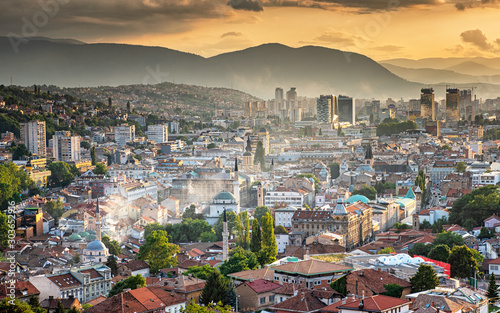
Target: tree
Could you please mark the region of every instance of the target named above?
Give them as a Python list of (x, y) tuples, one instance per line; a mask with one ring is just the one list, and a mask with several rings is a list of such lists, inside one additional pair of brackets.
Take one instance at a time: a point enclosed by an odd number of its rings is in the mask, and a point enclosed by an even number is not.
[(71, 172), (70, 166), (65, 162), (61, 161), (57, 161), (52, 163), (47, 166), (47, 169), (51, 171), (51, 174), (49, 178), (49, 184), (53, 187), (65, 187), (71, 183), (74, 177), (74, 176)]
[(465, 162), (463, 161), (459, 161), (461, 162), (457, 162), (455, 167), (457, 172), (462, 173), (464, 173), (466, 171), (466, 167), (467, 167)]
[(215, 304), (213, 303), (209, 303), (208, 305), (204, 306), (205, 305), (196, 304), (193, 298), (185, 307), (180, 309), (180, 313), (230, 313), (232, 308), (228, 305), (224, 305), (220, 302)]
[(109, 255), (107, 259), (106, 266), (110, 268), (113, 276), (116, 276), (118, 272), (118, 267), (116, 259), (117, 258), (113, 255)]
[(214, 143), (211, 143), (207, 145), (207, 149), (213, 149), (217, 147), (218, 146)]
[(222, 275), (226, 276), (229, 274), (247, 270), (257, 269), (259, 265), (259, 262), (256, 255), (253, 252), (245, 250), (241, 247), (237, 247), (231, 251), (231, 255), (229, 259), (223, 263), (220, 267), (220, 271)]
[(474, 257), (474, 253), (467, 246), (463, 245), (461, 246), (454, 246), (449, 257), (448, 262), (450, 265), (451, 272), (451, 276), (454, 277), (463, 278), (472, 277), (478, 269), (478, 263)]
[(127, 113), (130, 114), (131, 112), (131, 106), (130, 101), (127, 101), (126, 108), (127, 106)]
[(45, 203), (44, 208), (47, 213), (54, 218), (55, 222), (57, 223), (59, 219), (62, 215), (64, 213), (63, 204), (59, 199), (56, 201), (50, 201)]
[(337, 279), (330, 284), (330, 287), (341, 294), (344, 298), (347, 294), (347, 275), (345, 275)]
[(199, 241), (204, 242), (216, 242), (217, 240), (217, 235), (216, 235), (214, 230), (212, 229), (213, 230), (202, 232), (199, 238)]
[(318, 134), (318, 136), (323, 136), (322, 130), (320, 127)]
[(434, 246), (443, 244), (448, 246), (449, 248), (453, 248), (456, 244), (456, 246), (460, 246), (464, 244), (464, 242), (463, 237), (459, 235), (452, 232), (443, 232), (438, 234), (436, 238), (432, 241)]
[(393, 247), (387, 247), (385, 248), (384, 248), (379, 251), (378, 250), (378, 254), (390, 254), (395, 252), (395, 251)]
[(29, 176), (24, 170), (20, 170), (14, 163), (9, 162), (4, 164), (0, 165), (0, 199), (1, 209), (3, 210), (7, 209), (12, 202), (17, 203), (21, 202), (21, 193), (26, 190), (30, 190), (30, 194), (34, 190), (36, 190), (36, 186)]
[(159, 224), (160, 223), (149, 223), (151, 224), (147, 224), (144, 228), (144, 236), (145, 238), (149, 235), (154, 231), (159, 230), (165, 231), (166, 230), (164, 226)]
[(129, 277), (124, 280), (120, 281), (114, 285), (113, 286), (109, 293), (108, 298), (120, 293), (125, 289), (134, 289), (141, 288), (146, 286), (146, 280), (142, 275), (138, 274)]
[(66, 313), (81, 313), (81, 311), (74, 306), (72, 306), (68, 311), (67, 309)]
[(65, 309), (61, 301), (58, 301), (57, 304), (55, 311), (55, 313), (65, 313)]
[(140, 248), (138, 258), (141, 260), (146, 260), (149, 266), (152, 273), (156, 274), (160, 269), (178, 265), (175, 255), (179, 253), (179, 246), (169, 243), (166, 231), (158, 230), (159, 231), (154, 231), (146, 237), (146, 241)]
[(474, 190), (470, 193), (463, 196), (455, 201), (451, 210), (449, 220), (452, 223), (463, 225), (470, 219), (474, 220), (474, 226), (481, 225), (485, 219), (494, 214), (498, 213), (500, 210), (500, 206), (498, 186), (494, 185), (486, 185), (488, 186), (481, 187)]
[(110, 96), (108, 99), (108, 104), (110, 108), (112, 105), (112, 99)]
[(265, 206), (257, 206), (254, 212), (254, 219), (257, 219), (258, 222), (261, 223), (261, 219), (266, 213), (270, 213), (271, 212), (269, 208), (268, 207), (264, 205)]
[(111, 240), (108, 236), (104, 236), (102, 239), (103, 244), (108, 248), (110, 254), (112, 254), (116, 256), (120, 254), (121, 252), (121, 248), (119, 242), (115, 240)]
[(340, 175), (340, 164), (335, 162), (328, 165), (328, 166), (330, 170), (330, 174), (332, 179), (335, 179), (339, 177)]
[(10, 152), (12, 152), (12, 159), (15, 160), (20, 160), (24, 158), (24, 157), (28, 157), (32, 155), (32, 154), (25, 145), (21, 143), (22, 144), (14, 145), (10, 148), (9, 149)]
[(416, 123), (412, 121), (401, 122), (401, 123), (394, 122), (394, 120), (389, 120), (385, 119), (381, 124), (377, 125), (376, 132), (377, 136), (391, 136), (391, 135), (400, 133), (412, 129), (416, 129), (417, 127)]
[(238, 235), (237, 236), (236, 245), (243, 248), (245, 250), (249, 248), (250, 244), (250, 233), (249, 216), (247, 211), (244, 211), (239, 213), (239, 219), (240, 223), (237, 226), (237, 231)]
[(278, 253), (277, 250), (277, 245), (276, 238), (274, 234), (273, 219), (271, 215), (267, 212), (262, 218), (261, 222), (262, 234), (262, 248), (259, 254), (259, 260), (262, 265), (268, 264), (276, 261), (276, 257)]
[(346, 134), (342, 131), (342, 127), (340, 125), (337, 130), (337, 136), (340, 137), (344, 137), (345, 135)]
[(412, 284), (412, 291), (413, 293), (427, 290), (435, 288), (439, 285), (439, 279), (434, 269), (431, 265), (421, 264), (418, 269), (416, 274), (409, 279)]
[(213, 271), (209, 276), (201, 293), (199, 300), (200, 304), (208, 305), (213, 302), (216, 303), (220, 302), (224, 304), (226, 301), (226, 297), (228, 288), (228, 284), (227, 282), (219, 271)]
[(97, 161), (96, 157), (95, 146), (92, 146), (90, 150), (91, 159), (92, 163), (90, 164), (95, 165), (96, 165)]
[(491, 303), (495, 303), (498, 299), (498, 287), (496, 283), (496, 278), (494, 273), (492, 273), (490, 277), (487, 292), (487, 297), (489, 298), (489, 302)]
[(262, 141), (258, 141), (257, 146), (255, 151), (254, 160), (254, 164), (256, 164), (260, 163), (261, 170), (264, 171), (265, 169), (265, 152)]
[(89, 141), (81, 141), (80, 143), (80, 147), (85, 149), (87, 150), (91, 148), (91, 145)]
[(395, 283), (393, 284), (384, 284), (384, 289), (385, 287), (386, 291), (381, 293), (381, 295), (384, 295), (396, 298), (401, 298), (404, 288)]
[(208, 280), (208, 277), (213, 273), (211, 272), (217, 271), (217, 269), (207, 264), (208, 265), (198, 266), (193, 266), (189, 267), (187, 271), (185, 271), (181, 274), (186, 275), (192, 274), (195, 277), (199, 279)]
[(184, 210), (182, 217), (184, 219), (190, 218), (194, 220), (194, 219), (198, 219), (203, 220), (205, 219), (204, 215), (201, 213), (196, 213), (196, 206), (193, 204), (192, 204)]
[(424, 220), (421, 224), (420, 222), (420, 226), (419, 224), (420, 229), (431, 229), (432, 227), (432, 226), (428, 220)]
[(429, 252), (432, 247), (432, 245), (420, 243), (415, 243), (412, 248), (408, 251), (410, 255), (415, 256), (427, 256)]
[(10, 297), (5, 297), (0, 303), (0, 312), (11, 313), (31, 313), (40, 312), (37, 310), (32, 310), (28, 303), (21, 301), (20, 301), (16, 298), (14, 298), (12, 303)]
[(274, 232), (276, 233), (274, 234), (288, 234), (288, 232), (283, 225), (277, 225)]
[(98, 162), (95, 166), (94, 170), (93, 168), (93, 173), (97, 175), (106, 175), (108, 170), (107, 169), (106, 165), (100, 162)]
[(429, 251), (428, 256), (431, 259), (444, 262), (448, 262), (448, 259), (451, 253), (451, 250), (449, 246), (444, 244), (439, 244), (441, 245), (436, 245)]
[(8, 243), (9, 237), (8, 238), (10, 228), (9, 225), (10, 225), (9, 220), (11, 218), (9, 215), (5, 214), (2, 212), (0, 212), (0, 243), (1, 247), (6, 248), (8, 247)]
[(252, 225), (252, 230), (251, 247), (251, 251), (255, 253), (261, 252), (260, 251), (262, 246), (261, 239), (261, 231), (259, 221), (257, 218), (254, 218)]
[(482, 227), (478, 236), (476, 237), (479, 239), (489, 239), (495, 236), (493, 232), (492, 234), (489, 229), (485, 227)]
[(75, 265), (76, 264), (80, 263), (81, 259), (79, 254), (78, 253), (74, 253), (76, 254), (72, 257), (72, 261)]
[(370, 186), (364, 185), (361, 189), (355, 190), (353, 191), (352, 195), (361, 195), (365, 196), (369, 199), (371, 200), (375, 200), (377, 193), (376, 189), (372, 186)]

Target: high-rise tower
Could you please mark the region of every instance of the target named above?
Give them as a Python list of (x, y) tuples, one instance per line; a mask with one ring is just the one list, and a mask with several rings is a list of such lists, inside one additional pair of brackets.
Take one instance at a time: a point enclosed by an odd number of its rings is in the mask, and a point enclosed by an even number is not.
[(29, 122), (20, 124), (20, 135), (22, 143), (27, 147), (30, 152), (39, 156), (46, 156), (46, 125), (45, 121), (33, 121)]
[(458, 89), (447, 89), (446, 92), (446, 121), (449, 122), (458, 122), (459, 120), (460, 97)]
[(421, 117), (430, 121), (436, 120), (435, 119), (435, 109), (434, 96), (434, 92), (433, 88), (422, 88), (421, 91), (421, 102), (420, 100), (421, 106)]

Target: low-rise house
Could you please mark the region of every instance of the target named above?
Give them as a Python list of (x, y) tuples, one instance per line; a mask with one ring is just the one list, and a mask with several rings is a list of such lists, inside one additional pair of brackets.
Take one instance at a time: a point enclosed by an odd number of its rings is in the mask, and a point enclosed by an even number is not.
[(282, 286), (271, 281), (263, 279), (254, 280), (256, 281), (251, 280), (237, 286), (236, 289), (237, 296), (239, 297), (239, 309), (242, 311), (258, 311), (266, 308), (274, 304), (274, 295), (273, 291), (282, 287)]
[(314, 296), (312, 292), (303, 292), (284, 301), (274, 305), (267, 309), (277, 313), (311, 313), (320, 312), (326, 305), (325, 303), (315, 296)]
[(410, 301), (403, 299), (396, 298), (383, 295), (377, 295), (361, 299), (345, 299), (325, 307), (321, 311), (321, 313), (391, 313), (398, 312), (405, 313), (410, 311)]
[(169, 279), (169, 278), (166, 279), (164, 285), (166, 290), (169, 290), (178, 294), (182, 296), (185, 300), (190, 301), (193, 299), (196, 303), (199, 303), (199, 298), (203, 289), (205, 285), (205, 280), (199, 279), (190, 275), (181, 275), (177, 277)]
[(366, 296), (373, 296), (387, 291), (384, 285), (396, 284), (403, 288), (402, 296), (411, 293), (411, 283), (405, 280), (399, 278), (385, 271), (369, 269), (360, 270), (354, 271), (346, 275), (347, 285), (347, 295), (359, 295), (363, 293)]
[(117, 273), (125, 277), (131, 276), (140, 275), (146, 278), (150, 276), (150, 270), (149, 266), (145, 261), (141, 260), (133, 260), (126, 263), (119, 264)]
[[(30, 297), (33, 296), (37, 297), (40, 295), (40, 291), (29, 281), (21, 281), (19, 280), (15, 282), (14, 291), (15, 298), (21, 301), (28, 302)], [(8, 297), (10, 300), (10, 295), (13, 292), (9, 289), (10, 285), (8, 281), (0, 285), (0, 301)]]
[(50, 299), (46, 299), (40, 302), (40, 307), (45, 310), (49, 313), (55, 313), (57, 309), (58, 303), (61, 302), (65, 310), (68, 310), (74, 307), (79, 310), (81, 310), (81, 304), (78, 299), (72, 296), (66, 299), (62, 299), (51, 297), (48, 298)]

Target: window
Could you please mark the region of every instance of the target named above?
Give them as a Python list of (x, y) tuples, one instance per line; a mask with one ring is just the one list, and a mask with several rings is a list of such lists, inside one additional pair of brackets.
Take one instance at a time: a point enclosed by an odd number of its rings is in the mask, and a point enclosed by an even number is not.
[(260, 304), (264, 304), (265, 302), (265, 297), (261, 297), (260, 300)]
[(270, 295), (272, 296), (269, 296), (269, 302), (274, 302), (274, 295)]
[(321, 285), (321, 281), (314, 281), (314, 285)]

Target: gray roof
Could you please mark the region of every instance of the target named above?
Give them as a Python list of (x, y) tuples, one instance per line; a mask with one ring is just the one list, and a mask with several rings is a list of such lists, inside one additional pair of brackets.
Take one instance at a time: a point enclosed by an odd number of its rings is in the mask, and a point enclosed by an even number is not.
[(106, 249), (104, 244), (101, 241), (95, 240), (93, 241), (92, 241), (86, 246), (85, 250), (94, 251), (99, 251), (104, 250)]

